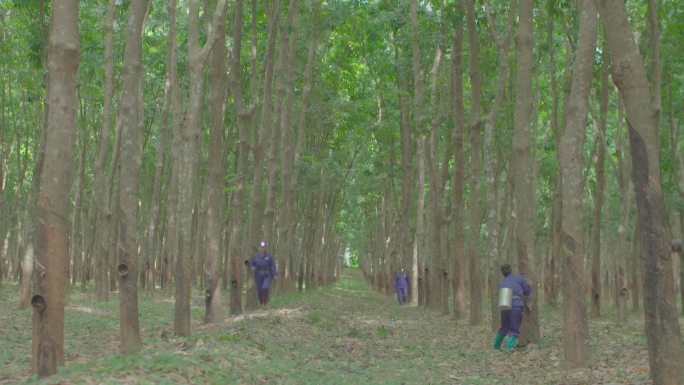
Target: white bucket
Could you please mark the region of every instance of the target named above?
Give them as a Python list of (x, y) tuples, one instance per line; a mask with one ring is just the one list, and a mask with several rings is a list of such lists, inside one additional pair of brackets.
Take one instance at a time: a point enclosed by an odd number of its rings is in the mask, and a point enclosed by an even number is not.
[(500, 310), (507, 310), (511, 309), (512, 305), (512, 302), (513, 292), (511, 288), (500, 288), (499, 293), (499, 295), (498, 306)]

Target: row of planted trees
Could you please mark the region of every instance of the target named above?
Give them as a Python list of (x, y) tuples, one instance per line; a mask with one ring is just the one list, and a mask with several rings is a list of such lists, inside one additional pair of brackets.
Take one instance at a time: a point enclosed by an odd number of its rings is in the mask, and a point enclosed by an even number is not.
[[(479, 325), (483, 320), (485, 303), (490, 303), (492, 327), (498, 328), (497, 293), (500, 263), (511, 262), (536, 288), (525, 309), (523, 337), (530, 342), (539, 342), (539, 300), (554, 306), (563, 295), (565, 358), (567, 367), (587, 366), (591, 355), (587, 318), (600, 316), (607, 301), (613, 300), (620, 325), (627, 320), (628, 298), (637, 310), (642, 295), (652, 377), (656, 384), (683, 383), (681, 332), (677, 315), (676, 295), (683, 296), (680, 239), (684, 225), (683, 195), (684, 171), (677, 85), (682, 56), (671, 50), (680, 42), (678, 35), (661, 35), (660, 14), (672, 14), (669, 2), (638, 4), (630, 2), (581, 0), (574, 3), (515, 1), (506, 3), (464, 1), (422, 3), (412, 0), (398, 34), (403, 34), (405, 45), (393, 44), (387, 59), (399, 70), (377, 87), (378, 111), (397, 109), (395, 134), (381, 144), (390, 149), (378, 154), (377, 162), (386, 169), (380, 186), (366, 187), (375, 197), (367, 206), (373, 217), (359, 261), (368, 281), (379, 291), (393, 293), (394, 275), (401, 267), (412, 273), (412, 302)], [(365, 28), (388, 28), (398, 23), (378, 10), (378, 21)], [(665, 30), (669, 31), (681, 21), (676, 18), (668, 20)], [(669, 57), (664, 66), (660, 61), (663, 49)], [(423, 33), (432, 33), (431, 42), (421, 38)]]
[(138, 304), (141, 289), (175, 296), (174, 331), (181, 336), (191, 334), (191, 297), (201, 295), (206, 303), (205, 323), (257, 307), (249, 267), (245, 266), (260, 239), (266, 240), (279, 265), (276, 293), (315, 288), (339, 279), (343, 242), (336, 228), (344, 178), (351, 166), (346, 156), (338, 156), (330, 150), (346, 140), (338, 119), (320, 119), (333, 115), (316, 69), (325, 62), (319, 50), (321, 29), (331, 29), (318, 1), (166, 1), (140, 0), (85, 3), (74, 0), (3, 3), (0, 9), (0, 37), (3, 49), (0, 158), (2, 163), (0, 193), (2, 248), (0, 281), (21, 281), (20, 306), (34, 305), (32, 364), (35, 373), (48, 376), (64, 363), (64, 312), (68, 287), (79, 285), (84, 291), (92, 287), (102, 301), (117, 289), (120, 301), (120, 336), (122, 353), (136, 352), (141, 344)]
[[(175, 331), (189, 335), (191, 292), (205, 297), (207, 323), (220, 318), (223, 303), (232, 315), (254, 305), (244, 264), (259, 239), (266, 239), (279, 264), (278, 292), (320, 286), (337, 278), (342, 248), (349, 247), (375, 288), (388, 290), (394, 272), (401, 266), (412, 272), (414, 302), (478, 323), (484, 320), (485, 289), (496, 287), (498, 262), (515, 262), (537, 289), (526, 315), (526, 338), (538, 340), (538, 298), (554, 303), (562, 293), (566, 316), (566, 364), (582, 366), (588, 358), (586, 295), (591, 292), (592, 312), (599, 314), (604, 284), (621, 293), (620, 319), (624, 321), (626, 294), (637, 300), (636, 269), (640, 264), (652, 374), (658, 384), (682, 380), (675, 364), (682, 355), (674, 303), (668, 223), (681, 233), (681, 138), (678, 128), (682, 57), (677, 48), (677, 2), (661, 2), (669, 16), (661, 39), (656, 7), (613, 1), (566, 3), (443, 1), (213, 1), (137, 0), (102, 3), (39, 0), (0, 7), (2, 110), (0, 136), (0, 199), (1, 279), (22, 280), (24, 303), (34, 297), (34, 371), (50, 375), (63, 360), (63, 289), (70, 283), (86, 289), (91, 282), (102, 300), (118, 288), (121, 304), (121, 350), (130, 353), (140, 345), (137, 305), (139, 287), (176, 296)], [(630, 28), (624, 9), (649, 21)], [(642, 58), (632, 37), (641, 29)], [(672, 58), (661, 75), (660, 53)], [(585, 261), (591, 261), (592, 275), (585, 278)], [(655, 136), (659, 126), (669, 135)]]

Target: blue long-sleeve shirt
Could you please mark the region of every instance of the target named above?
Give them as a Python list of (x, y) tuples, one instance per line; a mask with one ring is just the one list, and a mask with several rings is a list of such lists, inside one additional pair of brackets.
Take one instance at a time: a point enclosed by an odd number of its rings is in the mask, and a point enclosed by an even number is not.
[(395, 289), (405, 288), (408, 289), (408, 285), (407, 274), (404, 272), (398, 272), (395, 276)]
[(532, 290), (528, 282), (523, 277), (519, 275), (510, 274), (503, 278), (498, 288), (512, 288), (513, 294), (512, 307), (522, 307), (523, 303), (522, 296), (528, 296), (531, 294)]
[(255, 271), (255, 276), (259, 275), (263, 276), (268, 275), (272, 277), (276, 277), (278, 275), (274, 258), (270, 253), (266, 252), (262, 254), (257, 253), (252, 257), (250, 265)]

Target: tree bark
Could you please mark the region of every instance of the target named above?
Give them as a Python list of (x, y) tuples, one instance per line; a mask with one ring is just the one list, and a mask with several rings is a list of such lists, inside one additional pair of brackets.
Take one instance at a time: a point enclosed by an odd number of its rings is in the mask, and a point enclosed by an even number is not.
[[(74, 206), (70, 235), (70, 256), (72, 263), (72, 286), (75, 286), (80, 278), (81, 286), (81, 292), (85, 292), (88, 275), (87, 273), (86, 252), (84, 245), (86, 234), (83, 223), (85, 191), (86, 175), (86, 159), (88, 151), (88, 144), (87, 133), (84, 127), (82, 139), (80, 141), (80, 154), (78, 164), (78, 175), (76, 178), (74, 190), (75, 191)], [(85, 127), (87, 121), (86, 112), (86, 106), (82, 104), (79, 109), (81, 113), (81, 124)]]
[(68, 261), (68, 219), (69, 196), (72, 179), (72, 159), (76, 127), (76, 82), (80, 52), (78, 24), (79, 0), (57, 0), (52, 3), (51, 26), (48, 47), (47, 71), (45, 160), (39, 197), (39, 220), (34, 293), (31, 301), (34, 308), (32, 342), (32, 371), (42, 377), (55, 374), (58, 366), (64, 365), (64, 316), (66, 277)]
[(229, 248), (230, 270), (229, 274), (230, 286), (230, 296), (229, 315), (237, 315), (242, 313), (243, 261), (248, 257), (243, 253), (241, 240), (243, 229), (245, 185), (247, 172), (249, 147), (248, 128), (253, 115), (244, 104), (241, 80), (241, 66), (240, 62), (242, 43), (243, 0), (237, 0), (234, 6), (233, 23), (232, 27), (233, 49), (230, 60), (230, 85), (234, 103), (233, 107), (237, 116), (238, 131), (237, 166), (235, 189), (232, 195), (232, 216), (229, 240)]
[[(678, 199), (680, 203), (678, 206), (679, 228), (680, 234), (684, 234), (684, 160), (678, 149), (678, 144), (680, 141), (680, 136), (681, 128), (679, 124), (675, 119), (675, 110), (673, 104), (673, 99), (671, 82), (668, 82), (670, 137), (672, 160), (672, 164), (670, 178), (676, 189)], [(682, 314), (684, 314), (684, 255), (680, 251), (679, 256), (679, 285)]]
[[(165, 233), (162, 245), (160, 265), (161, 273), (160, 284), (162, 293), (162, 297), (166, 297), (172, 280), (176, 257), (178, 253), (178, 232), (177, 217), (178, 195), (178, 174), (180, 166), (180, 151), (172, 151), (170, 173), (167, 193), (168, 197), (165, 215)], [(180, 149), (183, 112), (181, 106), (180, 87), (177, 77), (177, 65), (176, 61), (177, 53), (176, 41), (177, 31), (176, 12), (177, 0), (167, 0), (166, 8), (169, 20), (169, 32), (167, 36), (167, 45), (170, 51), (168, 57), (167, 70), (171, 115), (172, 149)]]
[(482, 171), (482, 133), (483, 125), (481, 119), (481, 105), (482, 83), (481, 74), (479, 70), (479, 44), (476, 27), (473, 0), (466, 0), (466, 15), (469, 41), (470, 59), (469, 73), (471, 81), (471, 106), (469, 126), (470, 138), (470, 186), (468, 212), (469, 226), (466, 250), (470, 288), (469, 286), (470, 302), (469, 325), (479, 325), (482, 320), (482, 275), (479, 256), (480, 236), (482, 221), (480, 194), (480, 180)]
[(518, 27), (515, 37), (518, 61), (516, 73), (516, 82), (515, 91), (516, 97), (514, 129), (512, 143), (512, 173), (513, 179), (515, 240), (514, 245), (520, 272), (525, 275), (533, 290), (532, 294), (526, 303), (521, 331), (521, 340), (523, 344), (527, 341), (535, 342), (539, 341), (539, 327), (536, 286), (537, 280), (534, 265), (535, 257), (534, 208), (535, 199), (533, 163), (530, 150), (532, 113), (532, 71), (534, 66), (532, 54), (533, 42), (533, 0), (520, 0), (520, 6)]
[(205, 192), (206, 212), (206, 239), (204, 250), (206, 260), (205, 279), (205, 323), (214, 323), (222, 318), (221, 287), (221, 235), (222, 231), (221, 198), (224, 184), (225, 168), (224, 148), (225, 140), (224, 117), (227, 85), (226, 64), (226, 51), (225, 42), (226, 34), (225, 15), (216, 19), (218, 22), (215, 29), (218, 38), (209, 60), (211, 65), (210, 72), (209, 112), (210, 133), (208, 163)]
[(434, 309), (442, 308), (443, 298), (447, 296), (442, 290), (442, 285), (446, 272), (442, 260), (441, 247), (442, 239), (441, 234), (443, 216), (441, 207), (444, 187), (440, 177), (440, 168), (437, 155), (438, 151), (438, 142), (437, 137), (442, 118), (439, 106), (440, 102), (437, 97), (437, 85), (442, 53), (441, 47), (437, 47), (430, 75), (431, 80), (430, 84), (431, 104), (434, 111), (429, 130), (429, 136), (426, 136), (426, 163), (429, 181), (428, 222), (429, 235), (426, 239), (427, 243), (426, 250), (429, 256), (430, 264), (433, 268), (434, 272), (430, 290), (431, 294), (429, 306)]
[[(617, 280), (618, 312), (617, 324), (622, 325), (627, 322), (627, 301), (629, 293), (628, 272), (627, 268), (628, 262), (628, 255), (633, 252), (628, 241), (630, 234), (634, 234), (634, 232), (629, 233), (629, 210), (633, 203), (628, 190), (629, 186), (630, 163), (629, 151), (624, 151), (623, 146), (625, 144), (623, 109), (622, 103), (619, 103), (615, 150), (618, 165), (616, 178), (618, 183), (620, 202), (620, 224), (618, 228), (619, 244), (618, 248), (619, 256), (616, 279)], [(606, 46), (604, 53), (609, 50)], [(607, 68), (609, 72), (609, 65)]]
[(141, 343), (139, 324), (137, 282), (139, 266), (138, 253), (138, 230), (137, 211), (139, 196), (138, 188), (140, 171), (142, 163), (142, 122), (143, 116), (139, 116), (139, 103), (144, 103), (139, 98), (139, 85), (142, 80), (142, 32), (148, 0), (133, 0), (130, 5), (123, 68), (123, 92), (118, 123), (121, 127), (121, 139), (119, 171), (119, 230), (118, 265), (120, 296), (120, 348), (122, 353), (130, 354), (139, 350)]
[[(427, 261), (424, 261), (425, 255), (424, 247), (425, 227), (425, 166), (426, 160), (425, 143), (427, 139), (425, 134), (421, 134), (417, 140), (417, 160), (418, 164), (417, 175), (418, 201), (417, 206), (416, 229), (413, 252), (414, 265), (422, 267), (422, 285), (423, 291), (418, 293), (420, 298), (425, 300), (418, 303), (427, 305), (432, 294), (429, 290), (431, 280), (436, 277), (436, 267), (429, 265)], [(421, 72), (420, 57), (420, 49), (418, 37), (417, 0), (411, 0), (410, 5), (411, 32), (412, 46), (412, 64), (414, 88), (414, 95), (413, 128), (417, 131), (421, 131), (423, 118), (423, 94), (424, 84)]]
[[(636, 223), (633, 229), (632, 235), (631, 260), (630, 266), (631, 292), (632, 306), (635, 311), (639, 310), (640, 303), (641, 283), (640, 275), (641, 271), (641, 264), (640, 253), (639, 251), (641, 247), (641, 225), (639, 217), (637, 216)], [(630, 158), (631, 160), (631, 153)]]
[[(21, 264), (21, 278), (19, 294), (19, 301), (18, 308), (21, 310), (25, 309), (30, 303), (31, 291), (31, 285), (32, 273), (34, 269), (34, 260), (35, 256), (34, 251), (34, 247), (32, 243), (27, 243), (25, 247), (24, 247)], [(4, 272), (0, 270), (0, 283), (1, 283)], [(5, 246), (1, 242), (0, 246)]]
[[(546, 271), (546, 276), (544, 288), (546, 292), (546, 304), (555, 307), (558, 298), (559, 290), (559, 285), (557, 275), (557, 264), (561, 260), (562, 212), (563, 198), (561, 182), (562, 178), (560, 172), (560, 162), (559, 151), (556, 151), (556, 156), (557, 168), (555, 176), (555, 182), (551, 218), (551, 239), (550, 254)], [(555, 58), (554, 35), (554, 13), (551, 7), (548, 7), (547, 18), (547, 49), (549, 53), (549, 64), (551, 95), (552, 100), (551, 107), (551, 119), (550, 123), (554, 138), (554, 142), (557, 149), (560, 149), (560, 144), (561, 132), (558, 115), (559, 109), (559, 94), (556, 73), (557, 64)]]
[(197, 149), (198, 138), (201, 131), (201, 107), (203, 100), (203, 70), (210, 52), (218, 39), (216, 31), (218, 23), (224, 23), (226, 0), (221, 0), (217, 2), (210, 28), (211, 31), (204, 45), (200, 45), (199, 37), (199, 0), (191, 0), (188, 5), (188, 56), (189, 86), (188, 105), (185, 116), (183, 129), (180, 139), (180, 163), (178, 173), (178, 200), (177, 205), (178, 241), (179, 249), (176, 258), (175, 274), (176, 296), (174, 331), (178, 334), (184, 336), (190, 336), (190, 289), (192, 281), (192, 273), (191, 268), (193, 248), (192, 226), (195, 203), (194, 184), (196, 183)]
[(463, 139), (464, 131), (464, 101), (463, 78), (463, 66), (462, 49), (464, 21), (463, 22), (464, 10), (463, 0), (456, 0), (456, 14), (459, 16), (454, 29), (454, 35), (451, 55), (452, 55), (453, 106), (454, 132), (452, 137), (454, 152), (454, 170), (450, 220), (453, 233), (453, 240), (450, 255), (452, 266), (453, 319), (458, 320), (463, 319), (465, 315), (465, 295), (464, 262), (464, 236), (463, 223), (464, 201), (463, 197), (465, 164)]
[(607, 115), (608, 101), (609, 92), (608, 85), (608, 64), (604, 56), (601, 68), (599, 101), (600, 109), (598, 125), (596, 159), (595, 172), (596, 178), (593, 201), (594, 201), (592, 237), (591, 242), (591, 258), (592, 262), (591, 275), (591, 317), (596, 318), (601, 315), (601, 260), (602, 212), (605, 184), (605, 158)]
[[(495, 139), (496, 121), (503, 103), (504, 91), (509, 71), (509, 50), (515, 13), (511, 11), (508, 16), (506, 29), (499, 37), (494, 29), (494, 23), (489, 13), (487, 13), (487, 18), (492, 30), (492, 36), (496, 43), (498, 54), (498, 69), (496, 90), (493, 103), (490, 110), (483, 119), (484, 129), (484, 148), (487, 155), (484, 159), (484, 178), (486, 178), (485, 189), (485, 200), (487, 236), (487, 259), (486, 263), (488, 274), (490, 306), (493, 331), (498, 329), (500, 313), (496, 303), (496, 297), (498, 293), (498, 280), (500, 276), (498, 266), (501, 262), (499, 245), (500, 237), (498, 226), (500, 209), (498, 199), (499, 191), (500, 168)], [(512, 0), (509, 4), (510, 9), (515, 8)]]
[(595, 46), (597, 35), (597, 15), (593, 0), (583, 0), (577, 4), (580, 18), (579, 39), (574, 61), (571, 87), (566, 108), (565, 126), (560, 142), (561, 169), (563, 192), (563, 241), (565, 260), (563, 272), (564, 334), (564, 352), (566, 368), (586, 367), (591, 356), (587, 342), (588, 336), (587, 310), (585, 305), (584, 270), (585, 249), (582, 239), (582, 222), (581, 215), (583, 208), (581, 203), (582, 155), (593, 71)]
[(658, 116), (661, 110), (654, 108), (644, 110), (651, 100), (644, 62), (636, 45), (623, 2), (616, 0), (599, 0), (598, 5), (612, 60), (611, 68), (613, 79), (625, 103), (632, 158), (632, 179), (637, 202), (637, 208), (640, 225), (640, 252), (643, 269), (645, 330), (649, 353), (650, 374), (655, 384), (684, 384), (684, 347), (681, 343), (681, 336), (674, 299), (674, 282), (670, 249), (670, 236), (663, 198), (660, 165)]

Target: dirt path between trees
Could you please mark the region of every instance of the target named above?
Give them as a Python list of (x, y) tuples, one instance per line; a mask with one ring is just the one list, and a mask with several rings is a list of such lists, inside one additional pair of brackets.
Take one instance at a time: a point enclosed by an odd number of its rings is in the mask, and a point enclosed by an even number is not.
[[(647, 353), (641, 317), (632, 313), (628, 326), (617, 328), (611, 316), (590, 321), (590, 341), (594, 359), (588, 369), (564, 370), (561, 309), (554, 310), (542, 309), (542, 342), (505, 353), (491, 348), (494, 335), (487, 323), (472, 327), (465, 320), (455, 321), (449, 316), (410, 306), (399, 307), (393, 297), (371, 292), (358, 271), (347, 270), (339, 282), (329, 287), (274, 297), (268, 307), (236, 317), (228, 317), (216, 324), (202, 326), (203, 307), (197, 306), (192, 309), (192, 336), (188, 338), (173, 336), (173, 302), (156, 298), (141, 298), (140, 308), (143, 348), (139, 354), (123, 358), (118, 353), (118, 305), (116, 301), (99, 303), (87, 295), (72, 294), (67, 309), (65, 337), (66, 366), (58, 375), (42, 381), (30, 378), (30, 350), (31, 312), (12, 309), (13, 300), (5, 287), (0, 305), (0, 383), (99, 384), (461, 384), (650, 384)], [(194, 303), (202, 304), (200, 295)]]

